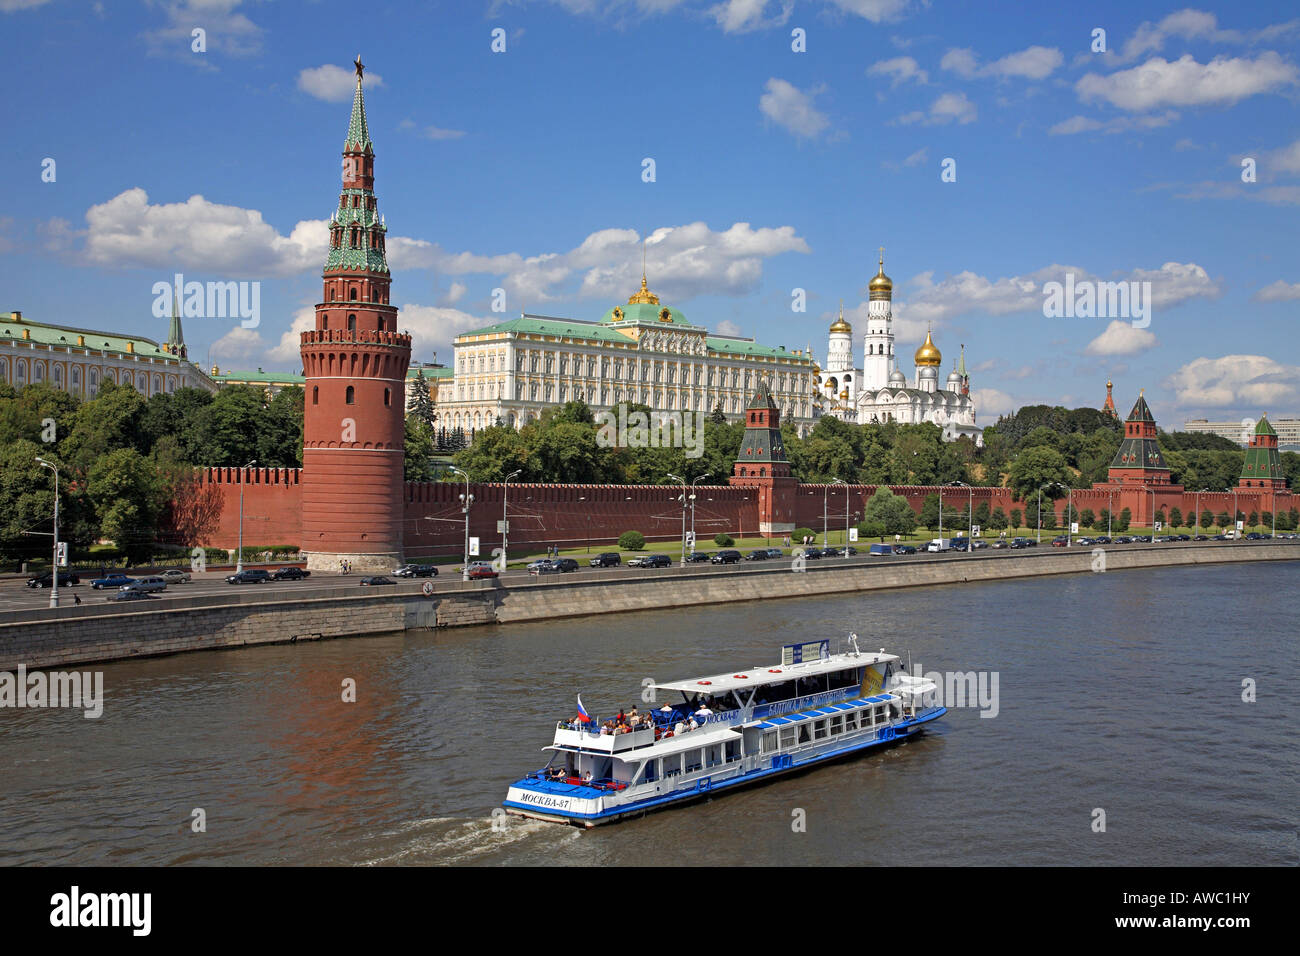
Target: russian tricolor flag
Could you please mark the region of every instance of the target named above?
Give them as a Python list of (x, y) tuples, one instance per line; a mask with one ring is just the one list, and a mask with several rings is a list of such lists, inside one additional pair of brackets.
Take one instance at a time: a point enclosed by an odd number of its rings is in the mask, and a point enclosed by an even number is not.
[(591, 721), (591, 718), (582, 703), (580, 695), (578, 695), (577, 700), (578, 717), (582, 722), (586, 723)]

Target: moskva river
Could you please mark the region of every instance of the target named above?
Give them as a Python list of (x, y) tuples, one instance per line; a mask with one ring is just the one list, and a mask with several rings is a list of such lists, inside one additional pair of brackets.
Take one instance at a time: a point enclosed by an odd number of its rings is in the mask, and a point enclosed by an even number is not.
[[(80, 710), (0, 709), (0, 864), (571, 864), (1000, 864), (1275, 865), (1296, 863), (1297, 780), (1295, 562), (1120, 572), (646, 612), (187, 655), (103, 665), (103, 716), (87, 720)], [(986, 695), (952, 710), (921, 739), (704, 802), (589, 831), (493, 815), (510, 781), (543, 764), (555, 718), (573, 715), (577, 692), (595, 715), (640, 703), (643, 679), (669, 680), (774, 664), (784, 642), (840, 637), (856, 630), (863, 648), (907, 655), (927, 673), (976, 672)]]

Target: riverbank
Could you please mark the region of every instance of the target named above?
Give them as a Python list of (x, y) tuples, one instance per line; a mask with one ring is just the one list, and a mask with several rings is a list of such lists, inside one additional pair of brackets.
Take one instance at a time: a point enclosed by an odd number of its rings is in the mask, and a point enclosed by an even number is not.
[(719, 568), (710, 565), (620, 574), (597, 570), (532, 579), (443, 584), (426, 596), (419, 581), (380, 590), (332, 585), (265, 593), (250, 589), (229, 594), (172, 598), (149, 607), (92, 605), (0, 613), (0, 670), (66, 666), (193, 651), (379, 634), (408, 629), (535, 621), (614, 612), (821, 595), (1063, 574), (1110, 573), (1136, 568), (1300, 559), (1300, 545), (1277, 541), (1190, 546), (1150, 546), (1089, 550), (984, 551), (971, 554), (811, 561), (796, 572), (788, 559), (755, 566)]

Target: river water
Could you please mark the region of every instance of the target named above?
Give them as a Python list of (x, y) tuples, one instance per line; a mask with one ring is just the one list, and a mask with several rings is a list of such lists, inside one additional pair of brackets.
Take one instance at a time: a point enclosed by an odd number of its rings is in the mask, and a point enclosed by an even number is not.
[[(105, 713), (96, 720), (68, 710), (0, 710), (0, 864), (572, 864), (998, 864), (1277, 865), (1297, 862), (1296, 627), (1290, 609), (1300, 564), (1287, 562), (1131, 571), (702, 607), (185, 655), (104, 665)], [(954, 709), (919, 740), (697, 804), (590, 831), (512, 818), (494, 827), (492, 815), (511, 780), (542, 764), (554, 718), (572, 714), (577, 692), (592, 712), (608, 714), (638, 702), (643, 678), (667, 680), (773, 663), (782, 643), (840, 636), (857, 631), (863, 649), (907, 653), (927, 671), (997, 672), (998, 714), (988, 719), (975, 707)], [(1257, 702), (1241, 700), (1246, 679), (1255, 681)], [(356, 702), (342, 700), (347, 680), (356, 681)], [(202, 809), (206, 832), (193, 830), (194, 810)]]

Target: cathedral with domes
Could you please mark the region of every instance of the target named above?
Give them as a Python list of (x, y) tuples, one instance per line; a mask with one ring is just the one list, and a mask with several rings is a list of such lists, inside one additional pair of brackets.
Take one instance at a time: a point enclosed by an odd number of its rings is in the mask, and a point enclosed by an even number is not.
[(929, 331), (914, 356), (915, 371), (911, 382), (895, 362), (892, 320), (892, 281), (884, 274), (882, 249), (878, 272), (871, 280), (862, 367), (855, 366), (852, 326), (844, 319), (842, 304), (838, 318), (830, 327), (826, 366), (819, 383), (823, 413), (857, 424), (932, 422), (942, 428), (944, 440), (952, 441), (965, 436), (982, 446), (982, 430), (976, 426), (963, 347), (959, 359), (941, 387), (939, 378), (943, 358)]

